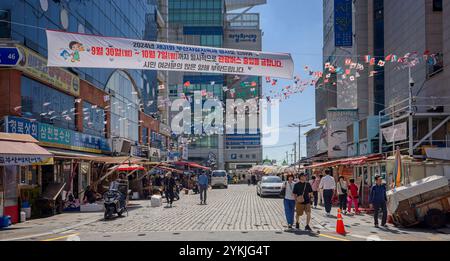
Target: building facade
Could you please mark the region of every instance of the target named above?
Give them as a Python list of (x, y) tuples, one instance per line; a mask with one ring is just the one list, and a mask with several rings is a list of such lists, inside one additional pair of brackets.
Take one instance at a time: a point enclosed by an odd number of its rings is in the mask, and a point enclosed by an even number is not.
[[(449, 145), (450, 130), (449, 123), (450, 98), (448, 84), (449, 73), (446, 67), (450, 47), (448, 43), (449, 13), (449, 3), (441, 0), (430, 0), (407, 2), (381, 0), (359, 1), (335, 0), (324, 0), (324, 63), (329, 62), (339, 68), (349, 58), (354, 62), (362, 63), (366, 67), (352, 83), (339, 80), (340, 76), (332, 73), (328, 80), (324, 77), (324, 82), (316, 91), (316, 122), (321, 121), (328, 110), (334, 105), (339, 109), (358, 109), (358, 119), (347, 127), (348, 156), (360, 156), (378, 153), (391, 154), (397, 146), (403, 153), (420, 158), (427, 158), (426, 151), (431, 148), (444, 154)], [(342, 28), (335, 30), (339, 25), (338, 21), (345, 21), (352, 16), (352, 41), (346, 41)], [(409, 57), (418, 63), (410, 67), (385, 60), (393, 55), (400, 57)], [(393, 131), (406, 134), (401, 135), (388, 142), (389, 137), (385, 137), (386, 132), (392, 135)], [(347, 9), (351, 4), (352, 15), (340, 13)], [(378, 66), (379, 60), (386, 61), (385, 66)], [(329, 87), (335, 87), (336, 95)], [(341, 8), (336, 12), (336, 6)], [(370, 64), (367, 59), (371, 59)]]
[[(399, 68), (389, 63), (385, 68), (385, 99), (386, 109), (380, 113), (383, 120), (380, 125), (380, 131), (387, 130), (391, 128), (403, 131), (406, 127), (407, 136), (396, 141), (395, 146), (399, 146), (402, 153), (417, 157), (428, 157), (427, 149), (433, 150), (441, 155), (445, 155), (450, 146), (450, 89), (448, 83), (450, 73), (448, 69), (450, 44), (448, 41), (450, 33), (450, 17), (450, 5), (448, 1), (436, 0), (413, 1), (409, 4), (390, 1), (384, 1), (384, 23), (385, 27), (384, 42), (385, 55), (391, 54), (406, 55), (417, 55), (419, 62), (409, 70), (406, 66)], [(390, 153), (393, 149), (395, 143), (387, 141), (386, 137), (380, 136), (380, 150), (385, 153)]]
[[(240, 13), (228, 14), (228, 12), (265, 3), (265, 1), (254, 1), (196, 0), (181, 1), (177, 0), (168, 0), (169, 31), (168, 36), (170, 42), (204, 46), (254, 50), (261, 50), (261, 31), (259, 27), (259, 14)], [(189, 160), (205, 164), (217, 169), (234, 169), (243, 167), (248, 168), (262, 161), (261, 137), (259, 133), (255, 135), (207, 135), (203, 133), (198, 135), (186, 135), (189, 145), (183, 144), (189, 148), (184, 149)], [(202, 92), (201, 100), (216, 99), (224, 102), (228, 98), (252, 99), (261, 96), (261, 78), (245, 76), (239, 78), (232, 76), (212, 74), (201, 74), (169, 72), (169, 94), (171, 101), (181, 98), (186, 98), (194, 108), (194, 94)], [(238, 98), (223, 89), (242, 88), (241, 92), (237, 90)], [(172, 112), (172, 117), (179, 112)], [(249, 86), (254, 82), (257, 86)]]

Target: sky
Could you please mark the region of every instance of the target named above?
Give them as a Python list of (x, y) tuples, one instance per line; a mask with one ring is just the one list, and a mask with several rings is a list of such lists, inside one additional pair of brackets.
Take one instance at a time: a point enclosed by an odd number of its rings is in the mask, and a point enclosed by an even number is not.
[[(256, 7), (249, 12), (257, 12), (261, 14), (261, 27), (264, 33), (263, 40), (263, 51), (291, 53), (294, 60), (295, 68), (295, 75), (299, 75), (304, 79), (310, 78), (305, 73), (303, 68), (307, 65), (314, 71), (322, 71), (323, 26), (322, 1), (312, 0), (268, 0), (266, 5)], [(286, 157), (286, 151), (292, 152), (295, 142), (298, 142), (298, 128), (290, 128), (286, 126), (292, 123), (313, 124), (308, 128), (302, 129), (302, 156), (306, 157), (306, 139), (303, 134), (315, 126), (315, 96), (313, 87), (308, 87), (304, 92), (293, 95), (290, 99), (283, 101), (280, 105), (280, 138), (277, 145), (271, 146), (265, 146), (263, 152), (263, 158), (275, 159), (280, 165)], [(290, 85), (294, 81), (278, 80), (279, 87)], [(272, 87), (263, 80), (264, 84), (263, 88), (265, 93)], [(298, 143), (297, 145), (297, 156), (298, 154)]]

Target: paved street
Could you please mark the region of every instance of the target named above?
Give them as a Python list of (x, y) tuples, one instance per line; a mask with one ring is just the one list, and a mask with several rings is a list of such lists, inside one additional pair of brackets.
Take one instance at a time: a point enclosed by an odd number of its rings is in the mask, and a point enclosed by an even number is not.
[[(0, 231), (0, 240), (16, 239), (21, 240), (121, 240), (128, 241), (145, 240), (212, 241), (216, 240), (237, 241), (297, 240), (302, 241), (337, 240), (345, 241), (366, 240), (450, 240), (450, 236), (446, 230), (434, 231), (415, 229), (399, 229), (391, 226), (388, 230), (376, 229), (372, 227), (372, 217), (367, 215), (357, 216), (345, 216), (344, 220), (349, 234), (345, 237), (335, 234), (335, 226), (336, 218), (325, 218), (322, 210), (313, 210), (312, 226), (316, 233), (307, 233), (303, 231), (286, 231), (282, 199), (278, 198), (260, 198), (256, 195), (255, 188), (243, 185), (229, 187), (229, 189), (209, 191), (208, 206), (199, 205), (198, 195), (182, 195), (181, 200), (175, 203), (173, 208), (152, 208), (149, 201), (134, 201), (128, 217), (118, 218), (104, 222), (102, 213), (88, 213), (66, 214), (46, 219), (34, 220), (14, 226), (10, 230)], [(302, 230), (305, 224), (301, 224)]]

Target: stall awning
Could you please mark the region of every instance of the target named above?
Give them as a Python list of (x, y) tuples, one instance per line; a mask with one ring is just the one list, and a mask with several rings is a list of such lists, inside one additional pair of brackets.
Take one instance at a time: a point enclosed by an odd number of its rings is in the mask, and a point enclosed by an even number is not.
[(22, 166), (30, 165), (42, 162), (54, 156), (50, 152), (38, 145), (38, 141), (29, 135), (13, 134), (4, 133), (0, 133), (0, 165), (6, 166), (19, 165), (24, 165)]
[(310, 166), (305, 167), (306, 169), (310, 169), (325, 168), (338, 166), (353, 165), (360, 165), (373, 161), (375, 161), (383, 159), (383, 155), (379, 154), (375, 154), (373, 155), (365, 156), (350, 158), (343, 159), (326, 162), (314, 164)]
[(179, 166), (183, 165), (181, 166), (184, 166), (186, 165), (192, 168), (194, 168), (206, 170), (211, 170), (210, 168), (200, 165), (196, 163), (180, 161), (176, 162), (171, 163)]
[(127, 163), (135, 164), (144, 162), (148, 161), (148, 159), (132, 156), (133, 157), (126, 156), (122, 156), (124, 157), (96, 157), (89, 159), (92, 161), (100, 163), (109, 164), (129, 164)]
[(48, 151), (55, 155), (55, 157), (59, 158), (72, 159), (76, 159), (90, 161), (95, 158), (102, 156), (106, 156), (104, 155), (96, 154), (81, 152), (79, 152), (67, 150), (53, 148), (49, 148)]
[(143, 166), (135, 164), (130, 165), (128, 164), (121, 164), (123, 165), (119, 165), (112, 168), (109, 170), (115, 169), (117, 171), (132, 171), (145, 170), (145, 168)]

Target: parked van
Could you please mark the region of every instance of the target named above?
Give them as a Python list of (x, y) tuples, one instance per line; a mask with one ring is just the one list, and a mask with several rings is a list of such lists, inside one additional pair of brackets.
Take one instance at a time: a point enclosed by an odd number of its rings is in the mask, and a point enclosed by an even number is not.
[(228, 176), (226, 171), (224, 170), (216, 170), (212, 172), (211, 179), (211, 187), (216, 188), (214, 187), (228, 188)]

